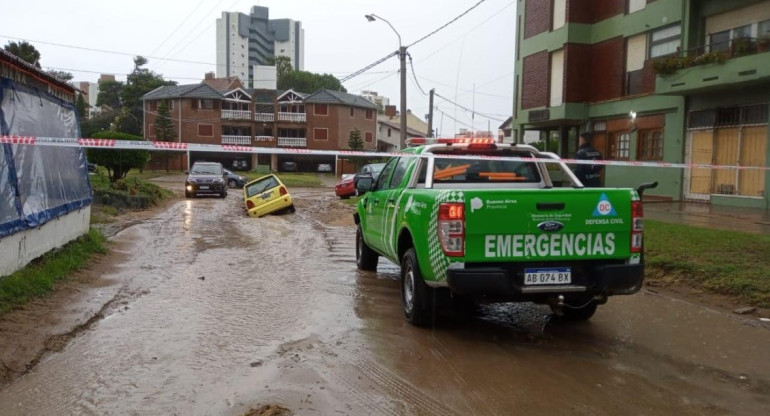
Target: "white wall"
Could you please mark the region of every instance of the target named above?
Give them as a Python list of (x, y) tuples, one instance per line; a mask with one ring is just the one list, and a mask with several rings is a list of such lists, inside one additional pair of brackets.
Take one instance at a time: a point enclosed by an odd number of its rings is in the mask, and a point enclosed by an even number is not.
[(87, 206), (77, 211), (71, 212), (48, 222), (36, 229), (27, 230), (0, 238), (0, 276), (9, 275), (25, 266), (31, 261), (51, 250), (59, 247), (88, 232), (90, 221), (90, 213), (91, 207)]
[(255, 78), (253, 88), (258, 89), (277, 89), (277, 69), (275, 66), (271, 66), (255, 65), (253, 68)]

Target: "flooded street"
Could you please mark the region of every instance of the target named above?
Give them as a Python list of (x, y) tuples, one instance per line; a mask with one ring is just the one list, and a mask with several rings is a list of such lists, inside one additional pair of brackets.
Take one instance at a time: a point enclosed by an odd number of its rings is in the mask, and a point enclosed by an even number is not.
[(239, 415), (262, 404), (278, 403), (298, 415), (622, 415), (757, 415), (770, 413), (770, 329), (742, 318), (644, 290), (633, 296), (611, 298), (587, 324), (552, 323), (549, 308), (530, 304), (483, 305), (472, 320), (425, 329), (409, 326), (401, 314), (397, 266), (381, 260), (377, 274), (355, 269), (355, 229), (350, 218), (353, 209), (336, 201), (331, 189), (292, 189), (298, 212), (255, 219), (245, 217), (239, 192), (231, 192), (227, 199), (206, 198), (179, 201), (151, 218), (119, 232), (113, 239), (115, 255), (101, 286), (77, 295), (84, 305), (111, 289), (118, 294), (92, 323), (41, 357), (31, 370), (0, 389), (0, 415)]

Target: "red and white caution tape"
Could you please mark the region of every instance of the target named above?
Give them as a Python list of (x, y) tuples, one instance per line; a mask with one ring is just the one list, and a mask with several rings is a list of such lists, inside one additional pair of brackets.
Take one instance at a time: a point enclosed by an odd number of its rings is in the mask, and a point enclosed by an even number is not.
[(402, 152), (394, 153), (387, 153), (368, 151), (330, 150), (318, 150), (302, 148), (287, 148), (255, 147), (239, 145), (224, 145), (151, 141), (133, 141), (106, 139), (38, 137), (0, 136), (0, 144), (65, 147), (160, 151), (218, 152), (225, 153), (302, 155), (377, 158), (398, 156), (407, 157), (425, 157), (448, 158), (504, 160), (549, 163), (564, 163), (574, 165), (580, 164), (614, 166), (658, 168), (748, 170), (756, 170), (765, 171), (770, 170), (769, 166), (718, 165), (693, 163), (684, 163), (601, 160), (553, 159), (501, 156), (471, 155), (456, 155), (436, 153), (428, 153), (418, 154)]

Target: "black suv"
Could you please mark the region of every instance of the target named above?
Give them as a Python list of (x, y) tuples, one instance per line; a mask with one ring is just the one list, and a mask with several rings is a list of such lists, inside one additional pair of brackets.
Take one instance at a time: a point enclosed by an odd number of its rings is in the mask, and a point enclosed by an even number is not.
[(203, 194), (212, 194), (217, 195), (223, 198), (227, 196), (227, 192), (224, 169), (220, 163), (212, 162), (195, 162), (188, 173), (185, 184), (185, 196), (188, 198)]

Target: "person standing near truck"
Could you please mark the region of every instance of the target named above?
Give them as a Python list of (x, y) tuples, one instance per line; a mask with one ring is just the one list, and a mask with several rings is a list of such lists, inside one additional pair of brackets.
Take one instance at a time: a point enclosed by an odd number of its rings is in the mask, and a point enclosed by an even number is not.
[[(600, 175), (603, 165), (583, 164), (579, 164), (574, 171), (575, 174), (585, 187), (601, 187), (601, 180)], [(587, 132), (580, 134), (579, 141), (579, 147), (576, 156), (576, 160), (602, 160), (602, 156), (600, 152), (594, 148), (591, 144), (593, 137), (592, 133)]]

